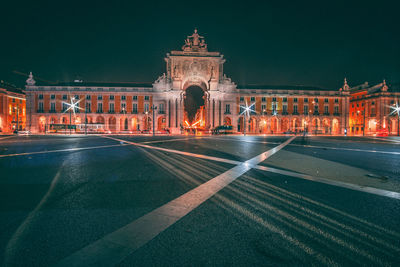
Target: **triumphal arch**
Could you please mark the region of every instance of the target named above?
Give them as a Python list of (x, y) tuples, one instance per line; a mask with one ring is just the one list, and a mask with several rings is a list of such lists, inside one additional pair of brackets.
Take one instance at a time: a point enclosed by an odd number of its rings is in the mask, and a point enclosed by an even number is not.
[(218, 52), (209, 52), (204, 38), (195, 29), (193, 35), (187, 36), (181, 51), (172, 51), (166, 55), (165, 59), (166, 65), (166, 73), (159, 77), (153, 85), (155, 91), (159, 92), (159, 97), (155, 97), (154, 100), (166, 101), (169, 128), (175, 131), (179, 131), (183, 128), (193, 127), (207, 129), (215, 127), (223, 124), (222, 108), (228, 104), (233, 107), (235, 103), (235, 96), (227, 96), (236, 89), (236, 85), (223, 73), (223, 65), (225, 61), (223, 55)]

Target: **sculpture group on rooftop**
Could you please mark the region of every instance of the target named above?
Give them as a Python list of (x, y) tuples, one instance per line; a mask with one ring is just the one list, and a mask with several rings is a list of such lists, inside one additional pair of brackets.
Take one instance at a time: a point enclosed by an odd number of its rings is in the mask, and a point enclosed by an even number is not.
[(203, 51), (207, 51), (207, 45), (205, 42), (204, 37), (199, 35), (197, 31), (197, 29), (195, 29), (193, 34), (187, 37), (185, 41), (185, 44), (182, 46), (182, 50), (185, 51), (190, 51), (194, 52)]

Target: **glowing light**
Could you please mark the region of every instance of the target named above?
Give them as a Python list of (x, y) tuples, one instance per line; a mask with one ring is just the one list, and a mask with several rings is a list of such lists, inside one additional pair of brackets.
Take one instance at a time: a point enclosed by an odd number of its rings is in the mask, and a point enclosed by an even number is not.
[(75, 98), (74, 97), (70, 99), (71, 103), (64, 102), (62, 102), (68, 106), (68, 108), (63, 112), (65, 113), (71, 110), (72, 110), (74, 114), (75, 116), (75, 109), (79, 109), (83, 110), (83, 108), (80, 108), (78, 105), (81, 100), (79, 100), (75, 102)]
[(192, 127), (201, 122), (201, 120), (198, 121), (193, 124), (192, 123)]
[(255, 112), (250, 108), (256, 104), (254, 103), (249, 106), (248, 107), (247, 101), (245, 106), (239, 106), (244, 109), (242, 113), (239, 114), (242, 115), (245, 113), (246, 113), (246, 116), (250, 116), (251, 112)]
[(185, 120), (186, 125), (189, 127), (190, 127), (190, 126), (187, 120)]
[(400, 116), (400, 107), (397, 102), (394, 106), (390, 106), (390, 107), (393, 111), (388, 115), (391, 115), (397, 113), (398, 116)]

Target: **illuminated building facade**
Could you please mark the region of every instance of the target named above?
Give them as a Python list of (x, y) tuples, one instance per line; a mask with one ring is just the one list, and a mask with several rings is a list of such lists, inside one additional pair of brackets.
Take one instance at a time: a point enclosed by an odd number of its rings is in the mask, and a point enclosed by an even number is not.
[[(237, 85), (224, 74), (223, 68), (225, 61), (224, 56), (218, 52), (209, 52), (204, 38), (195, 30), (193, 34), (187, 37), (181, 50), (168, 52), (165, 58), (166, 72), (151, 84), (119, 83), (91, 83), (79, 81), (68, 83), (46, 84), (36, 83), (32, 74), (28, 78), (26, 87), (28, 111), (27, 117), (31, 131), (39, 133), (70, 129), (83, 132), (83, 127), (90, 132), (105, 132), (136, 133), (142, 131), (152, 131), (154, 126), (155, 131), (167, 130), (172, 133), (180, 133), (189, 129), (208, 130), (221, 125), (232, 125), (234, 132), (243, 132), (245, 126), (247, 133), (268, 134), (305, 131), (317, 134), (343, 134), (349, 130), (350, 121), (349, 110), (351, 91), (346, 81), (341, 89), (329, 90), (306, 86), (267, 86)], [(253, 109), (245, 124), (241, 107), (247, 105)], [(67, 110), (70, 101), (77, 102), (77, 108)]]
[(5, 134), (13, 133), (17, 129), (21, 130), (25, 130), (26, 114), (26, 105), (25, 96), (24, 92), (20, 89), (10, 84), (1, 81), (0, 84), (0, 133)]
[(381, 83), (371, 86), (366, 81), (366, 83), (350, 88), (351, 93), (350, 106), (350, 134), (359, 135), (372, 135), (376, 134), (389, 135), (399, 135), (399, 114), (394, 109), (400, 105), (400, 90), (398, 86), (388, 86), (385, 80)]

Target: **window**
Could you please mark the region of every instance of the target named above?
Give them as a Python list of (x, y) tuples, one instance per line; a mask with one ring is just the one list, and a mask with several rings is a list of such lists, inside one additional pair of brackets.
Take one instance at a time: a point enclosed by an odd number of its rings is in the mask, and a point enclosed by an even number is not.
[(314, 98), (314, 102), (317, 103), (318, 103), (318, 98)]
[(55, 95), (53, 93), (51, 96), (52, 101), (54, 98), (55, 100)]
[(296, 104), (298, 102), (298, 98), (294, 98), (293, 100)]
[[(43, 99), (43, 94), (39, 94), (38, 97), (39, 99)], [(14, 101), (15, 103), (15, 98)]]
[(267, 112), (266, 107), (266, 106), (264, 103), (262, 106), (261, 104), (261, 109), (263, 113), (266, 113)]
[(126, 103), (121, 103), (121, 110), (127, 109), (126, 108)]
[(63, 95), (62, 99), (65, 100), (67, 100), (67, 95)]
[(334, 112), (335, 114), (339, 114), (339, 107), (337, 106), (334, 107)]
[(79, 95), (76, 95), (74, 96), (75, 100), (79, 100)]
[(318, 114), (319, 112), (318, 105), (314, 105), (314, 114)]
[(255, 101), (255, 97), (251, 97), (251, 102), (254, 102)]
[(138, 96), (136, 95), (135, 96), (134, 94), (133, 99), (135, 102), (138, 98)]
[(38, 105), (38, 110), (39, 112), (43, 112), (44, 110), (44, 106), (43, 102), (39, 102)]
[(226, 106), (225, 113), (226, 114), (230, 114), (230, 104), (226, 104), (225, 108)]
[(375, 112), (375, 108), (371, 108), (371, 116), (374, 116), (372, 117), (376, 116)]
[(110, 95), (109, 98), (110, 100), (114, 100), (114, 95)]
[(337, 103), (339, 102), (339, 99), (337, 98), (335, 98), (334, 102)]
[(372, 101), (371, 105), (375, 105), (375, 103), (376, 102)]
[(85, 110), (86, 113), (91, 113), (91, 103), (86, 103)]
[(164, 103), (160, 103), (159, 106), (159, 112), (160, 114), (164, 114), (165, 112), (165, 107)]
[(126, 96), (124, 95), (122, 95), (121, 98), (121, 100), (125, 101), (126, 100)]
[(295, 105), (293, 107), (293, 114), (298, 114), (298, 107), (299, 106)]
[(15, 98), (14, 99), (13, 97), (12, 102), (15, 103)]
[(97, 106), (97, 111), (98, 113), (102, 113), (103, 111), (103, 104), (102, 103), (98, 103)]
[(283, 105), (282, 108), (282, 110), (283, 114), (287, 114), (287, 105)]
[(304, 105), (304, 114), (307, 115), (308, 115), (309, 111), (309, 109), (308, 105)]
[(240, 102), (244, 102), (244, 97), (240, 97)]
[(306, 103), (308, 103), (308, 98), (305, 98), (304, 101)]
[(149, 105), (150, 104), (146, 103), (144, 105), (144, 112), (149, 112)]
[(276, 102), (276, 97), (273, 97), (272, 101), (275, 102)]
[(276, 111), (276, 103), (272, 103), (272, 110), (274, 114)]
[(98, 95), (97, 99), (99, 100), (103, 100), (103, 96), (102, 95)]
[(262, 102), (266, 102), (266, 97), (262, 97), (262, 101), (261, 99)]
[(325, 114), (329, 114), (329, 107), (328, 106), (324, 106), (324, 112)]
[(138, 111), (138, 107), (137, 103), (133, 103), (132, 109), (132, 113), (137, 113)]
[(51, 102), (50, 106), (51, 104), (50, 109), (51, 112), (55, 112), (55, 102)]
[(114, 113), (114, 103), (110, 103), (109, 106), (109, 111), (110, 113)]
[(287, 97), (284, 97), (283, 100), (283, 102), (287, 102)]
[(328, 98), (325, 98), (324, 101), (326, 103), (330, 102), (329, 101)]
[(145, 96), (144, 99), (146, 101), (150, 100), (149, 99), (149, 96)]
[(62, 103), (62, 111), (65, 112), (66, 111), (68, 107), (66, 103)]
[(89, 100), (91, 99), (91, 95), (86, 95), (86, 99)]

